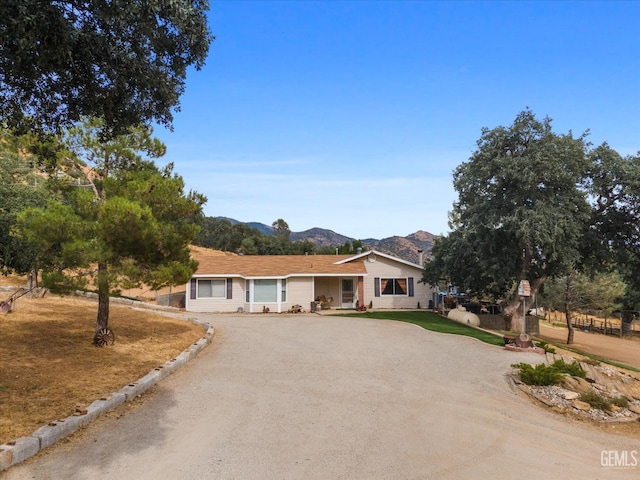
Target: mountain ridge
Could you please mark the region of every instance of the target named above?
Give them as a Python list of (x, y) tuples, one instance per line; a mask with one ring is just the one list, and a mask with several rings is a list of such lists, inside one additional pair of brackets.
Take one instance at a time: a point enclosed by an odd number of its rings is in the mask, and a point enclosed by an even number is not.
[[(310, 241), (318, 247), (339, 246), (343, 245), (347, 242), (353, 243), (353, 241), (360, 240), (364, 246), (385, 253), (419, 264), (420, 260), (420, 250), (422, 250), (423, 260), (429, 258), (434, 239), (438, 237), (425, 230), (420, 230), (406, 236), (395, 236), (378, 239), (373, 238), (359, 239), (338, 233), (332, 230), (319, 227), (314, 227), (310, 229), (298, 232), (290, 232), (290, 241)], [(228, 220), (233, 224), (241, 223), (257, 229), (262, 233), (268, 235), (273, 234), (273, 227), (259, 222), (243, 222), (227, 217), (215, 217)]]

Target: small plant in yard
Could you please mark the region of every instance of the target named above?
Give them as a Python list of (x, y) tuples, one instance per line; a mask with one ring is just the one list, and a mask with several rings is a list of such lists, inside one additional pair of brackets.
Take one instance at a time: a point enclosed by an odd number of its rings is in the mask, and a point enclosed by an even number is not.
[(537, 346), (545, 351), (545, 354), (550, 353), (556, 353), (556, 352), (555, 348), (549, 345), (548, 342), (542, 340), (537, 343)]
[(564, 360), (560, 359), (554, 362), (551, 366), (557, 369), (562, 373), (577, 377), (586, 378), (586, 373), (577, 361), (573, 361), (572, 363), (568, 364)]
[(555, 361), (552, 365), (539, 364), (534, 367), (530, 364), (520, 363), (511, 366), (519, 369), (519, 377), (525, 384), (543, 386), (558, 384), (562, 379), (564, 374), (585, 378), (586, 374), (577, 362), (573, 362), (569, 364), (560, 359)]
[(615, 397), (611, 399), (612, 404), (618, 407), (623, 408), (628, 408), (629, 406), (629, 402), (627, 398), (623, 396), (618, 396), (620, 397)]
[(594, 366), (598, 366), (602, 363), (600, 361), (594, 358), (587, 358), (582, 361), (586, 364)]
[(608, 412), (611, 411), (612, 404), (611, 400), (604, 396), (594, 391), (585, 392), (580, 395), (579, 400), (587, 403), (593, 408)]
[(562, 372), (552, 365), (548, 366), (542, 363), (535, 366), (525, 363), (518, 363), (511, 366), (519, 369), (519, 376), (522, 382), (528, 385), (533, 385), (542, 386), (553, 385), (559, 383), (563, 376)]

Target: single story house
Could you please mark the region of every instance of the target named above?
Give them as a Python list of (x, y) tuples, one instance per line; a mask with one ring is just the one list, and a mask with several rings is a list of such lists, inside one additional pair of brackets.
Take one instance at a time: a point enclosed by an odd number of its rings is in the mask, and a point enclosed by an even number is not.
[(325, 307), (351, 309), (372, 304), (374, 309), (403, 309), (426, 308), (433, 294), (431, 287), (421, 282), (423, 266), (377, 251), (367, 251), (352, 255), (295, 255), (261, 256), (231, 254), (207, 257), (200, 248), (191, 252), (194, 258), (199, 261), (199, 267), (186, 286), (185, 307), (187, 311), (200, 312), (263, 312), (267, 309), (271, 312), (287, 312), (293, 305), (299, 305), (309, 312), (312, 302), (322, 299)]

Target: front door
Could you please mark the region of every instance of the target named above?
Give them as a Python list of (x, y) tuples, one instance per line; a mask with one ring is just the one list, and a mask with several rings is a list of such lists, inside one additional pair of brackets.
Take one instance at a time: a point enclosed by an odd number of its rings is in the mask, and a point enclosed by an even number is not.
[(354, 280), (350, 278), (345, 278), (341, 280), (341, 308), (355, 308), (355, 303)]

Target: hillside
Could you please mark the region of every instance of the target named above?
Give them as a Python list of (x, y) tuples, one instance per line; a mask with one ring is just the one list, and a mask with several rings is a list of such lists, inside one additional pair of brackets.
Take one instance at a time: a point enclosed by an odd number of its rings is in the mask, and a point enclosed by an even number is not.
[[(426, 231), (420, 230), (404, 237), (394, 236), (382, 239), (367, 238), (361, 240), (364, 246), (385, 253), (390, 254), (411, 262), (419, 263), (419, 250), (423, 250), (423, 258), (427, 259), (430, 255), (434, 240), (436, 236)], [(291, 232), (290, 237), (291, 241), (299, 241), (308, 240), (318, 247), (339, 246), (343, 245), (347, 242), (352, 242), (357, 239), (340, 234), (328, 229), (316, 227), (311, 229), (299, 232)], [(242, 222), (226, 217), (216, 217), (229, 220), (232, 224), (243, 223), (259, 230), (264, 234), (273, 234), (273, 228), (258, 222)]]
[(291, 232), (290, 239), (293, 241), (307, 240), (313, 243), (318, 247), (323, 247), (344, 245), (347, 241), (351, 242), (355, 239), (337, 233), (331, 230), (319, 228), (313, 228), (300, 232)]
[(415, 263), (419, 263), (419, 250), (423, 250), (423, 258), (426, 259), (430, 256), (431, 249), (436, 236), (428, 232), (421, 230), (405, 237), (395, 236), (379, 240), (373, 239), (363, 240), (363, 244), (373, 249), (386, 253), (394, 255), (398, 257)]

